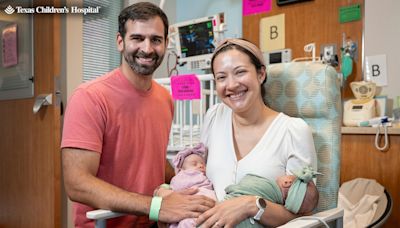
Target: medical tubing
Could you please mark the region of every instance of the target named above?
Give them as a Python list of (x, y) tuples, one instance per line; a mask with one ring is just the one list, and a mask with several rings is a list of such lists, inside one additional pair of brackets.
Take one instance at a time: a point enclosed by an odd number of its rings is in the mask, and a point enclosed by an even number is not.
[(366, 121), (362, 121), (358, 123), (358, 126), (365, 127), (376, 125), (378, 125), (389, 122), (388, 117), (386, 116), (383, 116), (381, 117), (372, 118), (372, 119)]
[[(179, 56), (173, 51), (172, 51), (168, 53), (167, 60), (167, 67), (168, 77), (170, 77), (175, 73), (174, 75), (178, 75), (179, 73), (177, 69), (177, 67), (179, 64)], [(170, 57), (170, 56), (174, 56), (175, 58), (175, 62), (172, 68), (171, 69), (169, 65)]]

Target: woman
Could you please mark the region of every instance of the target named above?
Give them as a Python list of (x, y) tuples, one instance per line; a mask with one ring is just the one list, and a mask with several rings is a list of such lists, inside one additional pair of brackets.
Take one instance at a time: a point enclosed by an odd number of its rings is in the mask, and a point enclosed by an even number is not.
[[(266, 71), (262, 53), (253, 43), (240, 39), (227, 39), (215, 51), (211, 62), (211, 66), (215, 81), (217, 93), (222, 102), (209, 110), (205, 118), (205, 124), (202, 130), (202, 141), (208, 149), (207, 174), (214, 186), (218, 200), (222, 201), (225, 195), (224, 189), (229, 185), (238, 183), (245, 175), (249, 173), (272, 179), (288, 174), (305, 166), (312, 166), (316, 171), (316, 155), (311, 130), (302, 119), (290, 117), (282, 113), (276, 112), (265, 105), (263, 101), (262, 85), (266, 80)], [(198, 218), (197, 223), (203, 227), (232, 227), (248, 218), (253, 218), (262, 225), (275, 226), (283, 224), (296, 217), (282, 206), (265, 200), (263, 202), (255, 196), (243, 196), (223, 201), (204, 213)]]

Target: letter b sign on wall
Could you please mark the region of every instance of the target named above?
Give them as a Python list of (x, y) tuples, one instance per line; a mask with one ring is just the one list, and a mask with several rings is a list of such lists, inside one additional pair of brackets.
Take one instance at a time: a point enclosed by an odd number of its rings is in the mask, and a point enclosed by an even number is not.
[(365, 80), (375, 82), (377, 86), (386, 86), (388, 85), (387, 80), (386, 59), (386, 55), (377, 55), (373, 56), (366, 56), (365, 69)]
[(279, 14), (281, 15), (270, 16), (272, 17), (266, 17), (260, 20), (260, 47), (263, 52), (281, 49), (285, 49), (285, 19), (284, 14)]

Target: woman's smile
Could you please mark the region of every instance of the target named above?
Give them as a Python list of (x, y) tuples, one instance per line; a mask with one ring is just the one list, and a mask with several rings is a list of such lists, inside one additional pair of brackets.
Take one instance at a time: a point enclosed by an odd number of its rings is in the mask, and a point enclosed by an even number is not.
[(228, 95), (228, 97), (232, 100), (238, 100), (240, 99), (245, 95), (246, 91), (242, 91), (240, 92)]

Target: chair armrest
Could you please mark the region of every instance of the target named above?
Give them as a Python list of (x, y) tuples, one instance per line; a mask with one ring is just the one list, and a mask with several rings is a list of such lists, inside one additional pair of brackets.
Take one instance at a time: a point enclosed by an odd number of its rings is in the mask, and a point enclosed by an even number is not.
[(120, 213), (111, 211), (109, 210), (99, 209), (97, 210), (89, 211), (86, 213), (86, 217), (89, 219), (98, 220), (104, 220), (112, 218), (119, 217), (125, 215), (124, 213)]
[(320, 219), (328, 223), (333, 221), (337, 222), (336, 223), (335, 227), (340, 228), (344, 227), (343, 226), (343, 222), (344, 210), (341, 208), (336, 208), (324, 211), (314, 214), (311, 216), (300, 217), (292, 221), (290, 221), (284, 225), (280, 226), (280, 228), (295, 228), (310, 227), (314, 227), (321, 226), (322, 224), (319, 220), (315, 219), (310, 219), (311, 217), (315, 217)]

